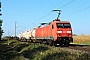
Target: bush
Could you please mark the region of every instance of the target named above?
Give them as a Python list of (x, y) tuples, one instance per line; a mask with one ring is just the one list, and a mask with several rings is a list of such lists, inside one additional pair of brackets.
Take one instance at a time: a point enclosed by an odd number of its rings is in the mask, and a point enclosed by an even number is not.
[[(6, 42), (10, 43), (9, 44), (8, 46), (7, 44), (3, 46), (6, 46), (7, 50), (8, 51), (2, 52), (0, 52), (0, 59), (3, 60), (3, 57), (6, 57), (6, 60), (83, 60), (88, 59), (89, 60), (88, 57), (90, 57), (90, 55), (89, 55), (86, 53), (81, 52), (67, 49), (58, 47), (49, 46), (42, 44), (34, 43), (20, 42), (16, 40), (10, 40)], [(14, 48), (11, 47), (14, 46)]]

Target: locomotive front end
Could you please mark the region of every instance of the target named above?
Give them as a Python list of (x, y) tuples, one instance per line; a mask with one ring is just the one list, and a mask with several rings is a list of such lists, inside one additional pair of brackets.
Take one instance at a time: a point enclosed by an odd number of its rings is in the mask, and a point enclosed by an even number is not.
[(73, 42), (72, 34), (72, 30), (71, 25), (69, 22), (59, 22), (61, 23), (56, 23), (57, 30), (56, 35), (57, 33), (57, 41), (56, 42), (61, 45), (64, 45), (69, 46), (69, 43), (72, 42)]

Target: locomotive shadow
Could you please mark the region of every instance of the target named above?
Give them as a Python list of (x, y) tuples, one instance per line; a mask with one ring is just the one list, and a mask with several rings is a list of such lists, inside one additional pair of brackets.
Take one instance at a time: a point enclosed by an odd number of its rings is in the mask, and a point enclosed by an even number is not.
[(78, 47), (90, 46), (90, 45), (80, 44), (69, 44), (69, 46), (75, 47), (79, 46)]
[(58, 45), (54, 47), (63, 47), (61, 48), (66, 47), (90, 47), (90, 45), (81, 44), (83, 45), (79, 44), (69, 44), (69, 46), (63, 46), (65, 45), (62, 46)]

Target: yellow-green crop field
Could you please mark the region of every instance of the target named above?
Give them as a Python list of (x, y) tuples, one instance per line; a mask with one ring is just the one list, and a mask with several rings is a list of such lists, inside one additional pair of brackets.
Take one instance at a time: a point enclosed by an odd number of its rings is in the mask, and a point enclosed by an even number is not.
[(90, 36), (73, 36), (73, 43), (86, 44), (90, 45)]

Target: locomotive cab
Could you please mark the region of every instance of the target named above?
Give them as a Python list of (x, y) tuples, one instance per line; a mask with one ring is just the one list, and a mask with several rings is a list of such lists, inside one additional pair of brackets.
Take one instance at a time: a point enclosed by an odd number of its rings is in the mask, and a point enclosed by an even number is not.
[[(53, 21), (52, 26), (52, 34), (54, 38), (54, 44), (58, 45), (58, 44), (62, 46), (62, 45), (69, 46), (69, 43), (72, 42), (73, 42), (72, 34), (72, 30), (70, 22), (66, 21), (61, 21), (58, 19), (57, 19)], [(53, 27), (53, 25), (54, 25), (54, 26)]]

